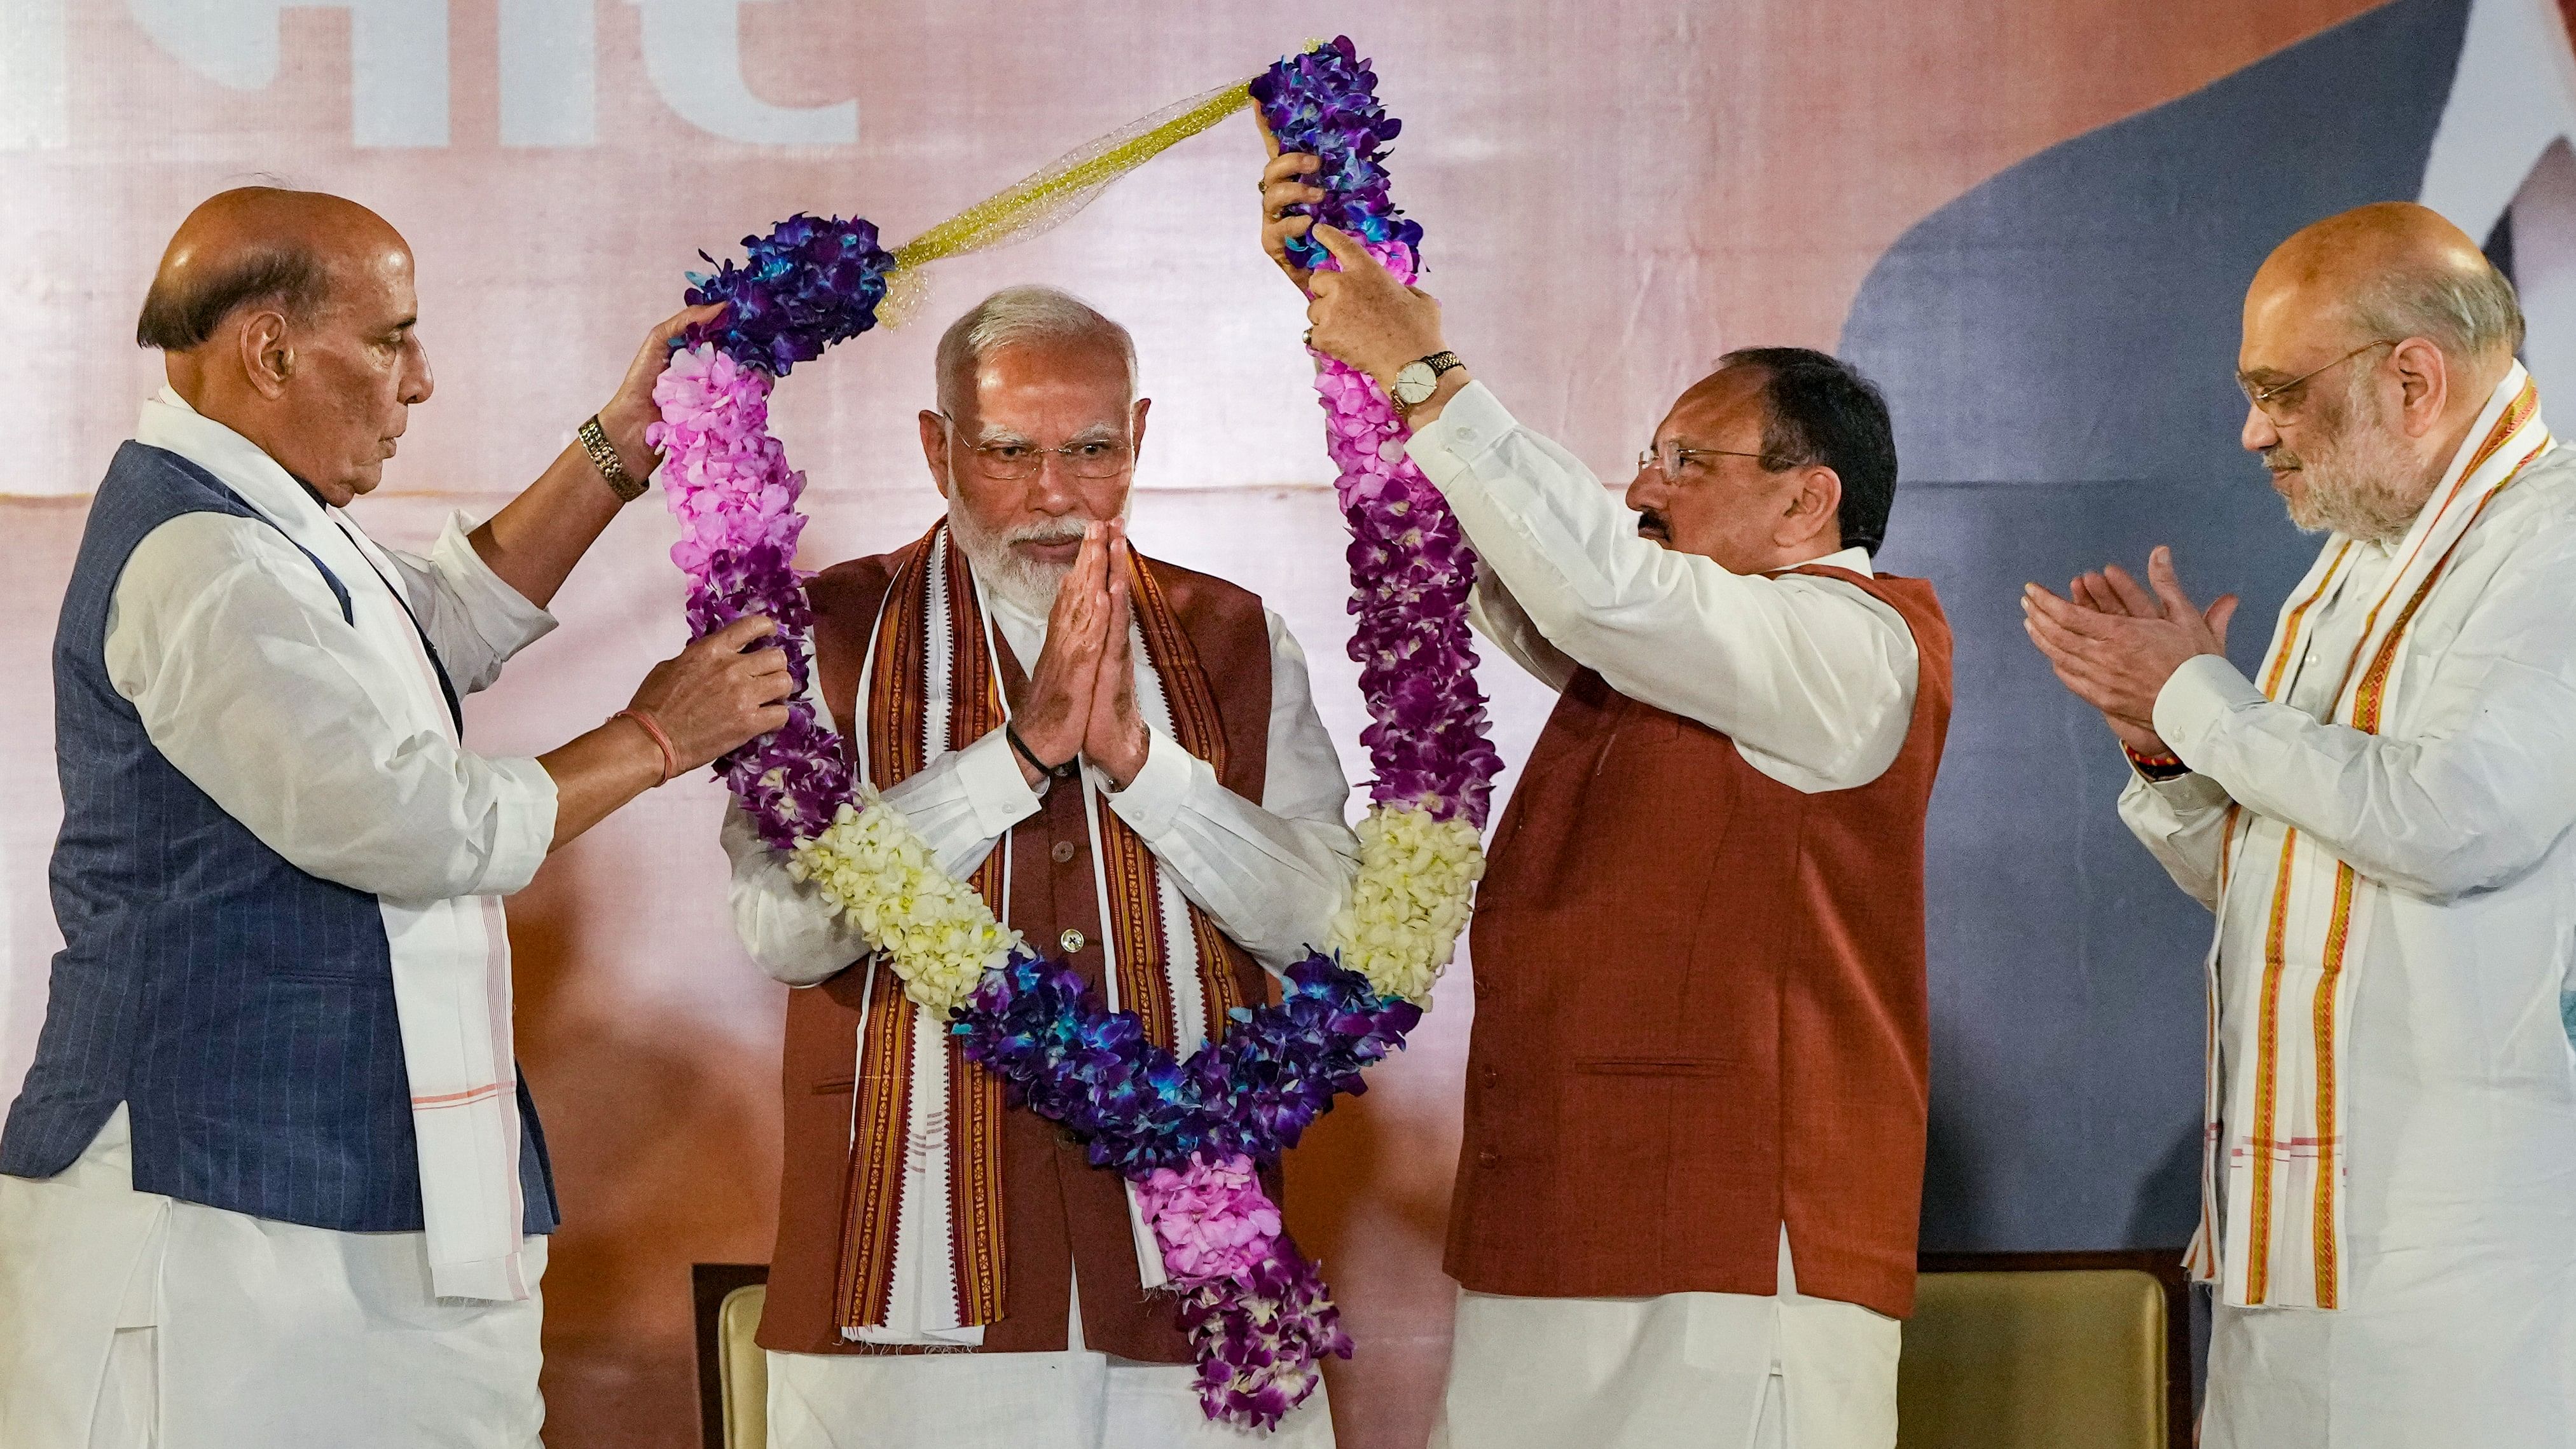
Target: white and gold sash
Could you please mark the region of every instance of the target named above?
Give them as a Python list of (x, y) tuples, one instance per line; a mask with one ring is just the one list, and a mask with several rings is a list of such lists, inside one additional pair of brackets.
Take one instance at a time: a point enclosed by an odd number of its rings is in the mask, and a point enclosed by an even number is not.
[[(2186, 1260), (2196, 1280), (2220, 1283), (2224, 1301), (2235, 1306), (2340, 1307), (2346, 1255), (2346, 1146), (2350, 1131), (2348, 1022), (2358, 966), (2365, 958), (2377, 884), (2297, 829), (2231, 805), (2222, 846), (2219, 927), (2206, 961), (2209, 1016), (2202, 1219)], [(2540, 417), (2536, 389), (2517, 363), (2488, 401), (2444, 477), (2393, 551), (2393, 565), (2369, 605), (2360, 638), (2349, 656), (2316, 665), (2341, 670), (2330, 721), (2367, 733), (2379, 733), (2405, 680), (2403, 638), (2488, 502), (2553, 444)], [(2286, 602), (2259, 676), (2264, 695), (2286, 701), (2303, 668), (2323, 605), (2343, 588), (2360, 548), (2352, 539), (2336, 537)], [(2248, 1046), (2220, 1074), (2221, 948), (2229, 906), (2261, 902), (2264, 944)], [(2213, 1243), (2221, 1171), (2226, 1185), (2225, 1250)]]

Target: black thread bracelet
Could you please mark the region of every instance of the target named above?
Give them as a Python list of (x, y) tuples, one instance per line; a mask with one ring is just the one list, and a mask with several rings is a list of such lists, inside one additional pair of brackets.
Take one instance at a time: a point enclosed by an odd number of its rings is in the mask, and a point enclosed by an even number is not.
[(1030, 766), (1053, 779), (1069, 778), (1073, 771), (1075, 762), (1070, 760), (1059, 765), (1049, 765), (1042, 761), (1018, 734), (1014, 726), (1006, 721), (1005, 732), (1007, 741), (1016, 754)]

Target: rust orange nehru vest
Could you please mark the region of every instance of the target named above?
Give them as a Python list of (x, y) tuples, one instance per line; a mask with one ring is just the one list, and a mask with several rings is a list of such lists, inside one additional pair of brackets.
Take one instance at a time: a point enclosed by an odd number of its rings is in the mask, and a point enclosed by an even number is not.
[[(1078, 1279), (1085, 1339), (1090, 1349), (1134, 1360), (1175, 1364), (1193, 1361), (1170, 1297), (1142, 1290), (1120, 1177), (1089, 1165), (1081, 1147), (1023, 1107), (1004, 1111), (999, 1167), (1008, 1269), (1000, 1316), (984, 1333), (986, 1352), (1059, 1351), (1067, 1347), (1069, 1297)], [(834, 1303), (849, 1193), (854, 1071), (867, 965), (857, 965), (815, 987), (790, 993), (783, 1056), (785, 1158), (768, 1298), (757, 1340), (763, 1348), (800, 1353), (884, 1353), (842, 1338)], [(1206, 674), (1226, 746), (1221, 784), (1257, 802), (1265, 775), (1272, 667), (1265, 616), (1259, 598), (1224, 581), (1149, 561)], [(1084, 945), (1062, 957), (1100, 991), (1104, 962), (1093, 858), (1079, 789), (1058, 785), (1010, 837), (1013, 859), (1008, 923), (1057, 956), (1066, 930), (1080, 931)], [(811, 580), (819, 683), (836, 721), (857, 719), (856, 685), (877, 613), (899, 559), (885, 554), (840, 565)], [(1248, 958), (1238, 958), (1239, 987), (1248, 1001), (1265, 1000), (1266, 978)], [(1000, 666), (1007, 683), (1017, 684), (1022, 668), (1004, 646)]]
[(1726, 735), (1622, 695), (1586, 669), (1564, 691), (1500, 824), (1471, 930), (1476, 993), (1462, 1147), (1445, 1266), (1470, 1291), (1526, 1296), (1650, 1296), (1686, 1291), (1772, 1294), (1784, 1220), (1801, 1291), (1904, 1317), (1912, 1305), (1928, 1096), (1923, 865), (1925, 816), (1951, 707), (1950, 631), (1928, 582), (1815, 567), (1797, 571), (1852, 581), (1899, 612), (1912, 630), (1921, 666), (1910, 730), (1893, 765), (1856, 789), (1806, 794), (1753, 770)]

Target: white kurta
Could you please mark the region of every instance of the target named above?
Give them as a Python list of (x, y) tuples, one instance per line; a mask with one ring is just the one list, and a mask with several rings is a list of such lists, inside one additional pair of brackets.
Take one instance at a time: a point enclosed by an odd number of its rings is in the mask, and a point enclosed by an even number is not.
[[(2195, 772), (2161, 784), (2134, 779), (2121, 797), (2121, 816), (2187, 892), (2213, 903), (2227, 802), (2292, 826), (2384, 887), (2353, 978), (2346, 1142), (2348, 1257), (2340, 1310), (2217, 1307), (2202, 1442), (2211, 1449), (2377, 1449), (2449, 1444), (2495, 1449), (2576, 1446), (2576, 1062), (2559, 1014), (2576, 942), (2576, 744), (2576, 454), (2563, 448), (2527, 468), (2469, 532), (2404, 638), (2403, 686), (2379, 735), (2322, 723), (2392, 556), (2369, 548), (2323, 611), (2289, 698), (2274, 704), (2222, 657), (2189, 660), (2157, 698), (2156, 729)], [(2234, 892), (2219, 923), (2221, 1071), (2252, 1049), (2268, 929), (2262, 893)]]
[[(1847, 581), (1813, 576), (1744, 576), (1637, 536), (1635, 519), (1573, 455), (1519, 424), (1481, 383), (1470, 383), (1410, 443), (1411, 456), (1452, 505), (1481, 561), (1472, 618), (1482, 633), (1540, 678), (1560, 688), (1584, 665), (1622, 693), (1728, 734), (1752, 768), (1805, 793), (1854, 788), (1880, 776), (1900, 753), (1911, 719), (1920, 661), (1910, 630), (1895, 610)], [(1549, 1449), (1576, 1442), (1598, 1449), (1734, 1448), (1885, 1449), (1894, 1443), (1899, 1322), (1858, 1305), (1798, 1295), (1785, 1228), (1777, 1295), (1687, 1293), (1640, 1299), (1540, 1300), (1461, 1292), (1440, 1444), (1455, 1449)], [(1811, 561), (1868, 575), (1868, 553), (1853, 547)]]
[[(1115, 1360), (1082, 1347), (1077, 1296), (1066, 1353), (859, 1356), (770, 1353), (769, 1432), (774, 1449), (1241, 1449), (1242, 1432), (1207, 1422), (1196, 1401), (1194, 1367)], [(1101, 797), (1136, 832), (1183, 893), (1265, 966), (1286, 967), (1322, 943), (1354, 870), (1358, 845), (1343, 816), (1349, 787), (1313, 704), (1304, 655), (1279, 618), (1269, 614), (1272, 690), (1263, 796), (1258, 807), (1225, 789), (1209, 766), (1154, 729), (1145, 766), (1125, 789)], [(729, 810), (723, 839), (733, 863), (732, 912), (738, 935), (761, 968), (788, 985), (815, 985), (870, 952), (862, 938), (828, 910), (813, 885), (795, 881), (737, 810)], [(963, 877), (1040, 804), (1000, 731), (931, 760), (921, 772), (885, 792), (951, 873)], [(870, 1340), (974, 1347), (982, 1330), (907, 1326), (906, 1307), (928, 1301), (899, 1258), (892, 1324)], [(1042, 651), (1048, 622), (987, 594), (982, 604), (1018, 659), (1032, 666)], [(1321, 1388), (1266, 1441), (1283, 1449), (1320, 1449), (1333, 1443), (1329, 1411)], [(905, 1204), (944, 1201), (944, 1175), (915, 1164)], [(1139, 651), (1139, 692), (1158, 687)]]
[[(542, 863), (554, 829), (555, 786), (536, 760), (480, 758), (452, 744), (441, 699), (379, 569), (398, 581), (461, 692), (483, 688), (511, 655), (554, 625), (484, 566), (454, 519), (427, 559), (358, 546), (354, 521), (317, 503), (256, 446), (167, 393), (145, 404), (137, 438), (199, 463), (279, 526), (203, 512), (169, 520), (136, 545), (115, 590), (104, 652), (109, 674), (165, 757), (258, 837), (302, 870), (383, 898), (391, 951), (490, 952), (502, 928), (497, 897), (522, 887)], [(0, 1176), (0, 1444), (10, 1449), (279, 1449), (283, 1446), (514, 1449), (537, 1444), (541, 1237), (525, 1242), (526, 1300), (499, 1304), (442, 1302), (431, 1294), (426, 1234), (339, 1234), (134, 1192), (123, 1107), (69, 1170), (45, 1182)], [(280, 530), (322, 558), (360, 602), (353, 631), (317, 571)], [(280, 749), (295, 750), (295, 790), (279, 789)]]

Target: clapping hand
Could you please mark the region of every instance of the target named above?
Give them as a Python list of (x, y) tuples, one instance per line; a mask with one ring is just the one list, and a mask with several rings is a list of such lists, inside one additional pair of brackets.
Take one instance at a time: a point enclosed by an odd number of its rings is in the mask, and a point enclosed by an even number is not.
[(2222, 595), (2204, 610), (2192, 603), (2181, 587), (2169, 548), (2159, 546), (2150, 554), (2147, 588), (2116, 564), (2072, 580), (2065, 600), (2034, 584), (2024, 586), (2025, 630), (2069, 690), (2102, 712), (2107, 723), (2128, 747), (2147, 756), (2170, 753), (2152, 725), (2155, 699), (2181, 664), (2200, 654), (2224, 655), (2227, 629), (2239, 601), (2234, 594)]

